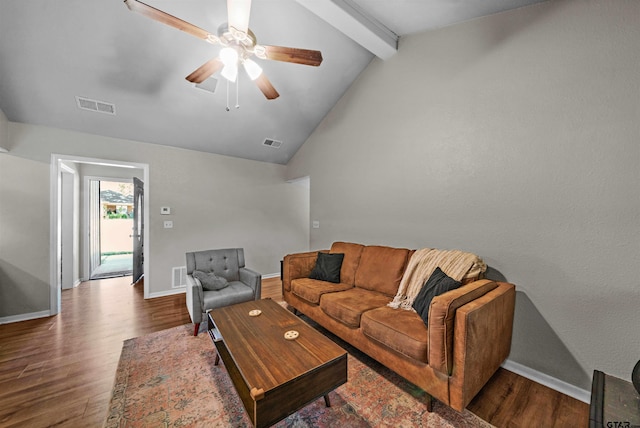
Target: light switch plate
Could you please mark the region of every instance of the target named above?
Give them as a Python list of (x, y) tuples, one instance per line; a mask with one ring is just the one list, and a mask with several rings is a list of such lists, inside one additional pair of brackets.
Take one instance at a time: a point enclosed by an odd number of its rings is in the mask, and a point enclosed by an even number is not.
[(321, 228), (320, 227), (320, 222), (318, 221), (313, 221), (312, 224), (312, 228), (317, 229)]
[(168, 215), (172, 212), (171, 211), (170, 207), (161, 207), (161, 215)]

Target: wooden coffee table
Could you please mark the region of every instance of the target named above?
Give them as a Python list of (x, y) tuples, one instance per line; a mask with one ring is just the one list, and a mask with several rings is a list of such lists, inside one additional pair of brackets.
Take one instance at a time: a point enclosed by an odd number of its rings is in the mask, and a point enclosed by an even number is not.
[[(269, 299), (263, 299), (212, 310), (208, 315), (208, 330), (217, 350), (216, 366), (221, 358), (252, 422), (256, 428), (269, 426), (302, 408), (312, 401), (324, 396), (326, 405), (330, 406), (328, 393), (347, 381), (347, 352), (274, 301)], [(298, 332), (297, 338), (291, 338), (296, 334), (284, 334), (292, 331)], [(261, 311), (257, 317), (253, 311)]]

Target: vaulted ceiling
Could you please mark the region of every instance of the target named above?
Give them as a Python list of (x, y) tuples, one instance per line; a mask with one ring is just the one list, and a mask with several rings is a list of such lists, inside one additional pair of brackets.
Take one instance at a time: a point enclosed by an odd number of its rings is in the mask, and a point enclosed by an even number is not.
[[(240, 74), (237, 84), (230, 84), (217, 73), (203, 83), (206, 88), (197, 88), (184, 77), (218, 54), (219, 47), (129, 10), (121, 0), (67, 0), (63, 2), (47, 0), (0, 1), (0, 108), (10, 121), (47, 126), (118, 138), (172, 146), (274, 163), (286, 164), (348, 88), (374, 57), (391, 60), (400, 37), (543, 1), (536, 0), (253, 0), (249, 25), (260, 44), (287, 46), (322, 51), (323, 63), (318, 67), (256, 59), (281, 97), (269, 101), (247, 76)], [(147, 4), (198, 26), (215, 34), (219, 26), (227, 21), (227, 3), (223, 0), (145, 0)], [(282, 143), (279, 148), (263, 145), (266, 138)], [(79, 102), (78, 97), (102, 103)]]

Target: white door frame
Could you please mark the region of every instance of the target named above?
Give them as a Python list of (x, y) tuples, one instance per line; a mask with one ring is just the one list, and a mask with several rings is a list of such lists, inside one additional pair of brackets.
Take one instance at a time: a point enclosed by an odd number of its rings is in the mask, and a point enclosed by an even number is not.
[[(100, 202), (99, 187), (100, 181), (96, 180), (98, 189), (94, 189), (92, 178), (85, 175), (83, 184), (84, 186), (84, 202), (83, 207), (85, 215), (83, 217), (84, 222), (83, 233), (84, 256), (83, 277), (84, 280), (90, 280), (93, 266), (101, 263), (94, 263), (96, 257), (100, 260), (101, 234), (95, 234), (96, 230), (96, 222), (98, 222), (97, 229), (100, 229)], [(98, 254), (93, 253), (96, 250), (94, 240), (97, 240)]]
[(79, 208), (76, 203), (76, 198), (78, 198), (76, 185), (78, 181), (78, 172), (61, 162), (61, 202), (62, 200), (61, 212), (65, 211), (61, 218), (61, 258), (62, 262), (61, 277), (61, 287), (65, 289), (69, 289), (77, 286), (80, 282), (75, 276), (78, 260), (78, 223), (77, 217)]
[[(137, 168), (143, 170), (144, 192), (146, 196), (144, 200), (144, 225), (145, 231), (143, 248), (149, 249), (149, 211), (148, 207), (149, 201), (149, 164), (118, 161), (69, 155), (51, 154), (50, 175), (50, 315), (55, 315), (61, 311), (61, 283), (60, 279), (61, 263), (61, 239), (60, 235), (61, 227), (61, 162), (68, 162), (85, 163), (126, 168)], [(150, 255), (145, 253), (145, 263), (143, 269), (145, 279), (149, 278), (149, 269)], [(144, 280), (144, 299), (149, 298), (149, 280)]]

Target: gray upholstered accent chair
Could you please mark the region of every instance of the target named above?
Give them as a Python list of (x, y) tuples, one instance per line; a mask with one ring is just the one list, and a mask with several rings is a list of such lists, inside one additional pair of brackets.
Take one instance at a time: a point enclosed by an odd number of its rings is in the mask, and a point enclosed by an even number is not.
[[(187, 281), (186, 302), (191, 319), (194, 324), (194, 337), (198, 334), (200, 322), (206, 321), (204, 314), (210, 310), (217, 308), (252, 300), (259, 300), (261, 296), (261, 274), (245, 267), (244, 251), (241, 247), (232, 249), (220, 249), (192, 252), (186, 252)], [(192, 276), (195, 270), (207, 273), (213, 273), (218, 277), (222, 277), (228, 282), (227, 286), (219, 290), (204, 290), (201, 282)]]

